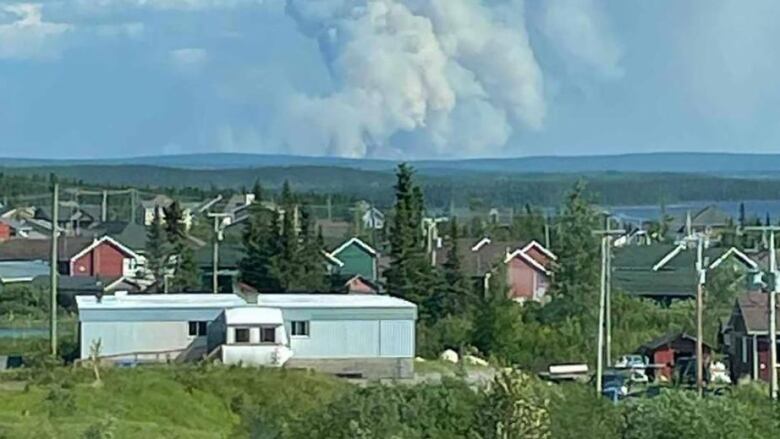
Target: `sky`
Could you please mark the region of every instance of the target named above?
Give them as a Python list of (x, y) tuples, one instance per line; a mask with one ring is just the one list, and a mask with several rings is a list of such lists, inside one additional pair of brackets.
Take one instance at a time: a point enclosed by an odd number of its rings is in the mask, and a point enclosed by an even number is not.
[(780, 54), (778, 50), (780, 3), (774, 0), (250, 0), (45, 0), (38, 2), (0, 0), (0, 157), (61, 158), (105, 158), (184, 153), (227, 152), (397, 158), (443, 158), (610, 154), (663, 151), (780, 152)]

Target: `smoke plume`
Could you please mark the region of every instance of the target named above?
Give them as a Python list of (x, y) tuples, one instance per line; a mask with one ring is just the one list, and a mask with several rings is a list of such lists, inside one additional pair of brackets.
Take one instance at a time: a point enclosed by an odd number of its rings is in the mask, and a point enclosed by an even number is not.
[(357, 157), (377, 155), (402, 156), (413, 152), (414, 156), (487, 155), (502, 148), (515, 129), (540, 129), (546, 112), (543, 88), (543, 75), (530, 44), (526, 27), (523, 3), (519, 0), (480, 2), (472, 0), (287, 0), (287, 11), (304, 33), (317, 41), (334, 83), (333, 91), (322, 95), (294, 94), (280, 111), (276, 125), (278, 139), (292, 152), (326, 154)]

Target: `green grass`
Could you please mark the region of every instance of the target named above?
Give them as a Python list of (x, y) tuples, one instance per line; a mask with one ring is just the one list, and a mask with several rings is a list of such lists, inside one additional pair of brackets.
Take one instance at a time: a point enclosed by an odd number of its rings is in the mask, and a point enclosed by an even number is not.
[(96, 386), (90, 369), (82, 368), (59, 367), (43, 371), (22, 370), (0, 375), (0, 437), (80, 437), (91, 427), (107, 424), (115, 437), (140, 438), (155, 437), (208, 438), (248, 436), (248, 420), (259, 413), (285, 419), (290, 423), (335, 398), (350, 385), (330, 377), (298, 371), (176, 365), (103, 370), (102, 385)]

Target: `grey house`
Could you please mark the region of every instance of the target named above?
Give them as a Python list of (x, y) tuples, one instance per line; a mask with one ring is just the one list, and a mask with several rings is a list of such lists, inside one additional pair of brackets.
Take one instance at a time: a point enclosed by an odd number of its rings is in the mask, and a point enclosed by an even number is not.
[(416, 305), (400, 299), (382, 295), (307, 294), (260, 294), (248, 302), (240, 296), (232, 294), (155, 294), (132, 295), (119, 294), (114, 296), (77, 296), (80, 327), (80, 355), (83, 360), (89, 358), (91, 346), (100, 340), (100, 356), (105, 360), (131, 363), (194, 360), (208, 357), (232, 364), (306, 368), (344, 376), (374, 378), (404, 378), (413, 376), (413, 359), (415, 355), (415, 322), (417, 315)]

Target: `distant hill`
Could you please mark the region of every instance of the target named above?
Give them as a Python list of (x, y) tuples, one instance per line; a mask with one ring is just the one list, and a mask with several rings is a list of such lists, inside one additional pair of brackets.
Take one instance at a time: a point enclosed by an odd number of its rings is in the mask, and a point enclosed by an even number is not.
[[(557, 206), (578, 179), (585, 178), (592, 200), (609, 205), (630, 205), (668, 203), (691, 201), (732, 201), (780, 199), (780, 179), (683, 173), (631, 172), (526, 173), (516, 172), (492, 172), (451, 169), (445, 171), (436, 168), (420, 173), (418, 179), (424, 190), (426, 199), (431, 207), (447, 207), (453, 202), (460, 206), (475, 206), (482, 209), (491, 206), (522, 206), (526, 204), (549, 206)], [(391, 169), (381, 170), (367, 170), (336, 166), (275, 166), (251, 168), (217, 169), (190, 169), (144, 165), (72, 164), (70, 166), (0, 167), (0, 172), (10, 175), (38, 175), (41, 182), (52, 172), (65, 179), (91, 185), (133, 186), (139, 188), (149, 188), (146, 192), (151, 193), (160, 187), (233, 188), (250, 188), (256, 180), (269, 190), (278, 190), (284, 181), (288, 180), (296, 191), (343, 194), (371, 201), (386, 208), (392, 204), (395, 177)]]
[[(548, 156), (446, 160), (420, 160), (411, 162), (420, 173), (435, 175), (445, 175), (465, 171), (471, 172), (532, 173), (643, 172), (702, 173), (725, 175), (773, 176), (780, 171), (780, 154), (700, 153), (680, 153), (661, 152), (641, 154), (572, 156)], [(194, 169), (239, 169), (243, 168), (304, 166), (353, 168), (368, 171), (390, 171), (398, 162), (394, 160), (368, 159), (352, 159), (346, 158), (227, 153), (168, 155), (114, 159), (74, 160), (0, 159), (0, 166), (11, 167), (67, 166), (80, 165), (128, 165)]]

